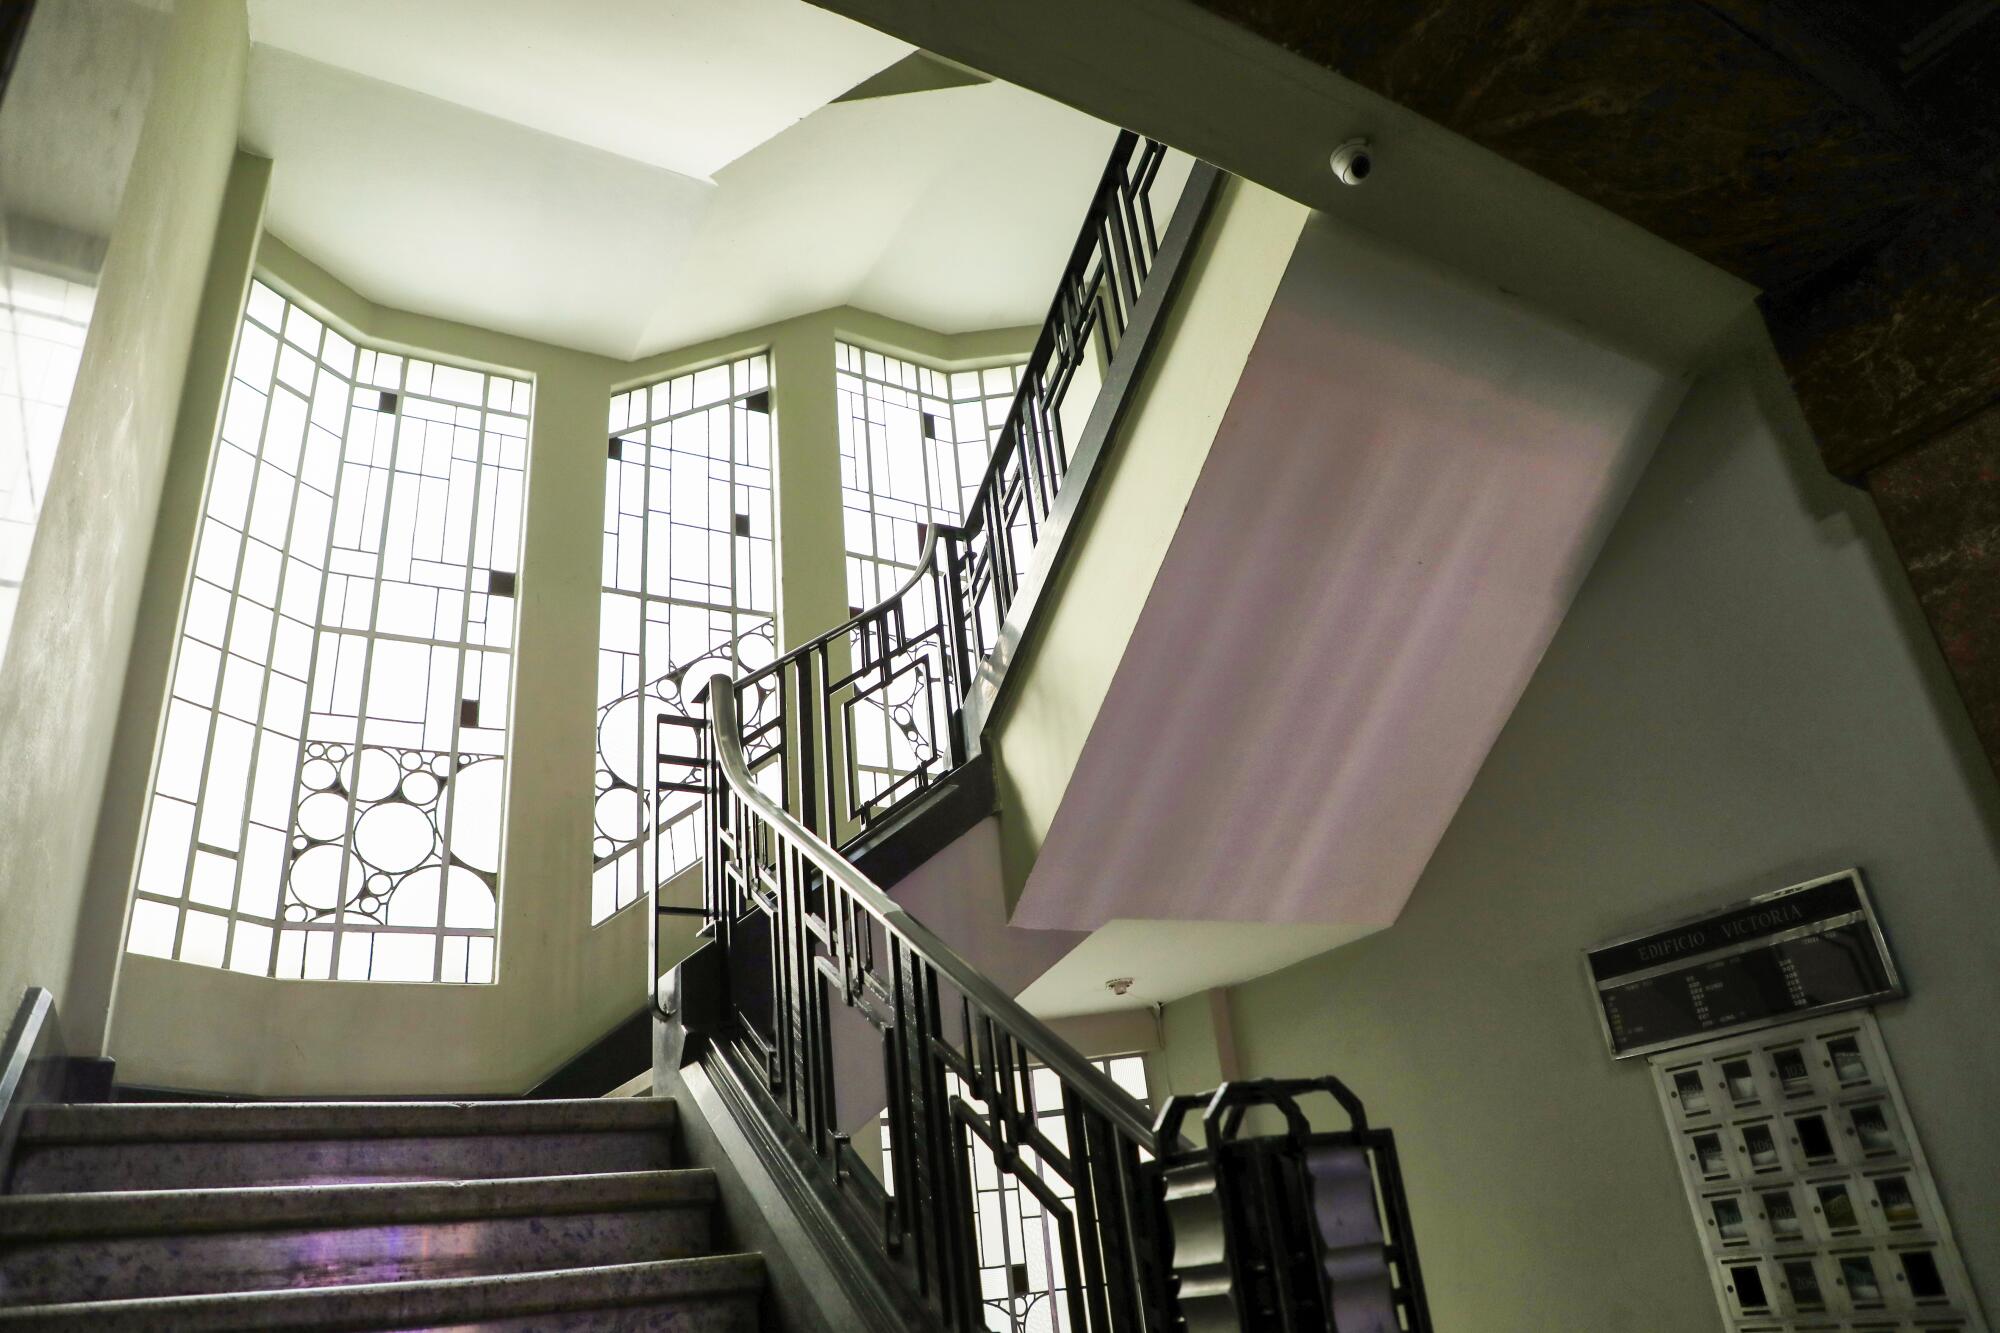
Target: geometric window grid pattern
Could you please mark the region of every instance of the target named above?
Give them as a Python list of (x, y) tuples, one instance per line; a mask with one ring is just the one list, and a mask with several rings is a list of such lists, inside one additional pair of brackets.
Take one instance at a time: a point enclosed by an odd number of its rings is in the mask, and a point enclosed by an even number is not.
[(251, 284), (211, 467), (144, 836), (128, 945), (133, 952), (278, 978), (485, 983), (495, 978), (499, 853), (531, 386), (521, 379), (363, 348), (259, 281)]
[(1725, 1326), (1740, 1333), (1775, 1333), (1779, 1330), (1892, 1330), (1985, 1328), (1873, 1014), (1865, 1012), (1812, 1020), (1652, 1056), (1650, 1062)]
[[(768, 354), (758, 353), (617, 394), (611, 401), (604, 513), (591, 918), (597, 924), (641, 897), (643, 852), (652, 825), (651, 756), (662, 744), (670, 754), (694, 755), (703, 708), (694, 699), (715, 672), (737, 676), (768, 664), (775, 655), (772, 424)], [(657, 881), (662, 884), (702, 858), (702, 801), (690, 792), (668, 792), (660, 797)]]
[[(1017, 1175), (999, 1170), (979, 1137), (968, 1136), (974, 1190), (975, 1232), (986, 1328), (997, 1333), (1066, 1333), (1071, 1329), (1058, 1229), (1034, 1193), (1023, 1188)], [(1037, 1129), (1062, 1151), (1069, 1151), (1059, 1080), (1047, 1067), (1031, 1068)], [(1144, 1059), (1137, 1054), (1095, 1059), (1090, 1062), (1142, 1105), (1148, 1104)], [(1074, 1192), (1056, 1173), (1040, 1171), (1033, 1149), (1022, 1148), (1021, 1159), (1065, 1205)], [(894, 1194), (890, 1128), (886, 1111), (879, 1120), (885, 1191)], [(965, 1087), (951, 1074), (947, 1091), (954, 1097), (964, 1097)]]
[[(16, 261), (0, 263), (0, 660), (4, 660), (15, 605), (54, 460), (95, 298), (95, 287), (89, 282), (38, 271)], [(4, 223), (0, 223), (0, 251), (4, 251)]]
[(835, 348), (848, 599), (853, 614), (876, 604), (894, 592), (914, 569), (931, 524), (960, 525), (980, 483), (1018, 388), (1022, 362), (975, 371), (944, 372), (840, 341)]

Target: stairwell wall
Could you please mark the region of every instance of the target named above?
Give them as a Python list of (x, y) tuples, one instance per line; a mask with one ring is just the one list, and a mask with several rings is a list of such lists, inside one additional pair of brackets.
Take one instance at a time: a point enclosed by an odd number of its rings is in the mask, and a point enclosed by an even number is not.
[(1010, 910), (1018, 899), (1183, 513), (1309, 212), (1305, 207), (1241, 179), (1225, 181), (1127, 419), (1072, 537), (1074, 555), (1058, 573), (1038, 612), (1043, 620), (1009, 668), (1008, 694), (988, 727), (999, 797), (1002, 863)]
[[(1233, 989), (1234, 1029), (1246, 1077), (1338, 1074), (1397, 1135), (1437, 1326), (1526, 1333), (1561, 1327), (1637, 1333), (1716, 1328), (1717, 1314), (1650, 1078), (1641, 1062), (1614, 1063), (1606, 1051), (1580, 963), (1580, 949), (1609, 937), (1854, 864), (1864, 869), (1911, 996), (1879, 1009), (1883, 1030), (1966, 1260), (1990, 1317), (2000, 1300), (2000, 1144), (1991, 1131), (2000, 1073), (1990, 1016), (2000, 1010), (1999, 791), (1866, 497), (1826, 478), (1761, 328), (1750, 320), (1688, 396), (1398, 921), (1383, 933)], [(1185, 1044), (1199, 1059), (1197, 996), (1168, 1007), (1168, 1051)]]
[(177, 8), (108, 248), (96, 305), (21, 593), (0, 688), (0, 997), (9, 1010), (27, 985), (44, 985), (56, 995), (74, 1054), (96, 1053), (113, 983), (102, 955), (72, 962), (79, 934), (100, 927), (107, 907), (88, 889), (93, 839), (107, 778), (147, 562), (232, 157), (250, 43), (244, 0), (190, 0)]

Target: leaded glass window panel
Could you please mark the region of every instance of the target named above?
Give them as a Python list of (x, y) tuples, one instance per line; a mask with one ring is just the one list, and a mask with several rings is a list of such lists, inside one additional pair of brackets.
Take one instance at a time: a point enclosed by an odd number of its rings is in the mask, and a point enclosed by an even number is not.
[[(844, 342), (835, 344), (843, 515), (848, 602), (856, 614), (894, 594), (913, 573), (932, 524), (959, 525), (975, 496), (1012, 405), (1022, 366), (1018, 364), (951, 373)], [(932, 730), (915, 719), (944, 715), (943, 679), (921, 662), (890, 681), (855, 697), (851, 705), (853, 800), (857, 808), (887, 806), (908, 793), (911, 774), (936, 760)], [(921, 618), (938, 613), (921, 591), (909, 611)]]
[[(604, 519), (597, 725), (596, 813), (591, 908), (593, 924), (638, 899), (642, 890), (642, 854), (652, 819), (646, 778), (663, 716), (674, 753), (693, 754), (703, 709), (693, 699), (715, 671), (738, 675), (766, 664), (774, 657), (773, 443), (768, 356), (760, 353), (616, 394), (611, 403)], [(661, 805), (660, 883), (697, 862), (703, 846), (700, 797), (684, 792), (670, 794)]]
[(915, 567), (931, 523), (960, 524), (982, 478), (1019, 384), (1020, 364), (949, 373), (842, 341), (835, 346), (848, 597), (854, 614), (877, 603), (897, 590)]
[(239, 334), (222, 425), (215, 445), (144, 838), (128, 945), (134, 952), (280, 978), (488, 983), (495, 975), (499, 859), (531, 386), (516, 378), (363, 348), (262, 282), (253, 282)]

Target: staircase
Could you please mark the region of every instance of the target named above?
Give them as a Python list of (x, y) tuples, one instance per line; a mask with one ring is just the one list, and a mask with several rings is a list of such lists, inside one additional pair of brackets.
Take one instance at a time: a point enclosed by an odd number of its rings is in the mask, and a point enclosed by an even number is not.
[(716, 1253), (716, 1181), (711, 1170), (675, 1167), (673, 1101), (626, 1098), (582, 1101), (45, 1105), (27, 1111), (0, 1206), (0, 1329), (227, 1330), (589, 1329), (727, 1333), (759, 1329), (765, 1265), (757, 1254)]

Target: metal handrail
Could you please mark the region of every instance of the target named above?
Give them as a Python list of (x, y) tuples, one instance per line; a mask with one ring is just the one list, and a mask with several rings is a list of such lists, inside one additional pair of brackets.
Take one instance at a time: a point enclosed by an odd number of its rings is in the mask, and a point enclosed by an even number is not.
[[(662, 792), (706, 791), (703, 907), (663, 907), (653, 887), (656, 912), (702, 916), (707, 942), (695, 1031), (743, 1082), (757, 1117), (782, 1138), (863, 1227), (944, 1327), (985, 1328), (968, 1152), (988, 1154), (998, 1175), (1038, 1201), (1060, 1251), (1065, 1330), (1175, 1328), (1162, 1202), (1153, 1165), (1181, 1145), (1161, 1139), (1143, 1105), (897, 903), (840, 849), (903, 812), (973, 753), (979, 738), (968, 694), (990, 666), (986, 639), (1030, 607), (1016, 600), (1032, 560), (1044, 570), (1061, 557), (1061, 533), (1109, 440), (1219, 185), (1219, 172), (1198, 163), (1162, 237), (1149, 199), (1166, 149), (1124, 132), (1107, 163), (987, 467), (959, 525), (929, 524), (916, 565), (889, 595), (738, 679), (718, 672), (708, 680), (697, 777), (681, 774), (690, 757), (656, 743), (654, 839)], [(847, 1086), (830, 1014), (854, 1009), (879, 1038), (895, 1184), (855, 1169), (835, 1092)], [(1072, 441), (1060, 415), (1076, 372), (1095, 357), (1104, 377), (1084, 430)], [(658, 979), (656, 919), (650, 973)]]
[(740, 741), (733, 678), (718, 672), (709, 682), (714, 760), (731, 790), (784, 836), (821, 875), (853, 897), (889, 932), (894, 933), (966, 998), (1000, 1024), (1041, 1062), (1144, 1150), (1156, 1152), (1154, 1129), (1143, 1106), (935, 934), (897, 906), (892, 899), (833, 848), (760, 790), (751, 777)]
[[(669, 752), (663, 717), (656, 747), (654, 840), (662, 794), (698, 791), (705, 797), (704, 942), (675, 985), (693, 1055), (719, 1077), (798, 1197), (818, 1200), (821, 1233), (932, 1326), (974, 1333), (1002, 1312), (1015, 1328), (1044, 1299), (1042, 1317), (1073, 1333), (1333, 1328), (1362, 1313), (1367, 1325), (1430, 1333), (1392, 1134), (1367, 1124), (1360, 1102), (1335, 1080), (1227, 1085), (1207, 1101), (1205, 1149), (1178, 1132), (1195, 1099), (1177, 1099), (1152, 1123), (1142, 1104), (888, 895), (847, 856), (974, 753), (980, 714), (1004, 682), (1011, 644), (1030, 623), (1149, 354), (1221, 177), (1198, 164), (1162, 238), (1148, 197), (1165, 149), (1126, 133), (1114, 148), (991, 457), (961, 525), (930, 525), (915, 566), (890, 595), (739, 679), (713, 674), (696, 756)], [(1062, 414), (1075, 373), (1096, 357), (1103, 377), (1083, 431), (1068, 440)], [(1316, 1134), (1293, 1102), (1304, 1091), (1330, 1091), (1351, 1117), (1349, 1130)], [(867, 1166), (849, 1135), (880, 1107), (885, 1169)], [(1242, 1136), (1244, 1112), (1255, 1104), (1284, 1114), (1287, 1134)]]
[(789, 660), (849, 636), (865, 624), (885, 614), (916, 588), (925, 577), (936, 577), (934, 562), (941, 532), (962, 537), (966, 529), (935, 524), (930, 526), (917, 560), (906, 580), (894, 591), (872, 605), (811, 639), (805, 641), (761, 667), (740, 677), (716, 673), (706, 689), (712, 690), (716, 680), (728, 681), (734, 689), (741, 690), (778, 674)]

